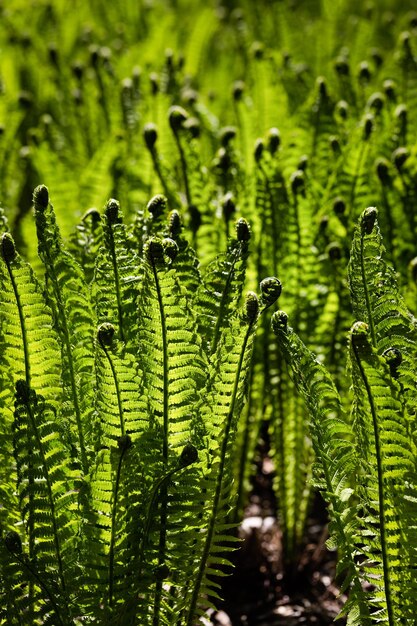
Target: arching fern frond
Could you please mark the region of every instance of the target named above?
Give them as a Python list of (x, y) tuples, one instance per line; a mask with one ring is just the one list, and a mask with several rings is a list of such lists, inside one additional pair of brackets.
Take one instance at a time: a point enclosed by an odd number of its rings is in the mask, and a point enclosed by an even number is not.
[(360, 571), (356, 562), (358, 533), (357, 522), (357, 507), (352, 496), (353, 491), (351, 487), (357, 464), (357, 460), (352, 442), (352, 431), (344, 417), (340, 398), (327, 370), (316, 359), (287, 324), (287, 315), (281, 311), (274, 314), (272, 320), (272, 327), (277, 339), (280, 352), (291, 370), (293, 379), (307, 407), (310, 417), (310, 429), (315, 455), (315, 462), (313, 468), (313, 478), (316, 486), (321, 490), (324, 498), (329, 504), (331, 543), (338, 546), (339, 554), (338, 573), (345, 576), (344, 589), (350, 588), (349, 599), (342, 612), (349, 614), (349, 625), (366, 626), (371, 624), (365, 591), (362, 589)]

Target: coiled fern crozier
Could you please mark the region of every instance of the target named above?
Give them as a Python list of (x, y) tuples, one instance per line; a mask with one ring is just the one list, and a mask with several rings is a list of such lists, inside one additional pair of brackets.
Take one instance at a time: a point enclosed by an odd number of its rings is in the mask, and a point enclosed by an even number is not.
[(167, 206), (163, 196), (150, 201), (141, 234), (125, 227), (118, 201), (109, 200), (102, 215), (93, 216), (102, 226), (91, 283), (87, 282), (90, 266), (78, 261), (88, 257), (81, 238), (77, 257), (69, 252), (60, 235), (46, 186), (39, 186), (33, 196), (40, 259), (43, 263), (44, 285), (18, 253), (12, 237), (6, 230), (1, 238), (1, 260), (2, 440), (1, 574), (1, 623), (14, 624), (192, 624), (216, 594), (215, 576), (221, 574), (235, 540), (226, 521), (234, 500), (232, 485), (234, 449), (239, 418), (245, 400), (253, 343), (259, 319), (281, 294), (280, 280), (270, 277), (262, 280), (260, 297), (249, 291), (241, 304), (250, 239), (250, 226), (241, 218), (225, 258), (216, 260), (203, 282), (194, 253), (181, 233), (181, 219), (177, 211), (160, 219)]

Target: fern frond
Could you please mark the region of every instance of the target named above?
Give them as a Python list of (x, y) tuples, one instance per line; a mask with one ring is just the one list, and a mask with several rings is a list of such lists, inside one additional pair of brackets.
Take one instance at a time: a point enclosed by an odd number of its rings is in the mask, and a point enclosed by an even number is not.
[(199, 329), (208, 353), (215, 353), (223, 332), (228, 327), (230, 318), (240, 301), (245, 279), (245, 275), (249, 249), (250, 229), (247, 221), (242, 218), (236, 223), (236, 238), (231, 241), (225, 255), (219, 255), (207, 268), (203, 276), (203, 282), (197, 294), (195, 305), (199, 321)]
[(377, 588), (368, 601), (378, 614), (378, 622), (392, 626), (399, 623), (412, 624), (415, 614), (410, 597), (403, 597), (403, 585), (410, 589), (416, 589), (414, 538), (416, 529), (415, 520), (416, 513), (415, 494), (416, 489), (415, 468), (416, 448), (409, 433), (408, 418), (405, 414), (400, 397), (402, 392), (400, 386), (391, 376), (388, 365), (377, 354), (367, 333), (368, 327), (364, 322), (358, 322), (353, 326), (350, 341), (350, 352), (354, 397), (352, 423), (356, 438), (361, 471), (358, 476), (360, 531), (365, 559), (361, 566), (366, 580)]
[(397, 351), (397, 363), (394, 367), (396, 377), (404, 389), (404, 400), (411, 414), (415, 413), (416, 402), (415, 373), (417, 358), (417, 322), (413, 315), (409, 312), (399, 291), (394, 271), (384, 260), (384, 249), (377, 219), (377, 210), (371, 206), (362, 213), (354, 236), (348, 272), (354, 316), (368, 324), (372, 343), (380, 355), (391, 350)]
[(64, 399), (62, 404), (61, 417), (70, 424), (76, 448), (80, 450), (80, 455), (83, 471), (87, 472), (88, 458), (92, 448), (92, 430), (93, 389), (92, 384), (94, 374), (93, 347), (94, 336), (93, 315), (88, 288), (81, 268), (65, 248), (62, 242), (52, 206), (49, 202), (48, 189), (42, 185), (35, 189), (33, 197), (38, 238), (38, 250), (46, 271), (46, 299), (53, 312), (55, 328), (61, 341), (62, 351), (62, 379)]
[(103, 229), (104, 244), (100, 249), (97, 257), (94, 278), (92, 285), (93, 298), (95, 302), (97, 323), (111, 323), (116, 327), (119, 338), (126, 343), (127, 349), (133, 352), (137, 350), (138, 317), (137, 312), (138, 282), (138, 258), (129, 245), (125, 226), (122, 221), (119, 203), (115, 200), (109, 200), (106, 206)]
[(210, 378), (204, 392), (197, 423), (199, 436), (207, 442), (207, 457), (203, 464), (205, 498), (209, 499), (210, 505), (203, 514), (202, 523), (207, 524), (207, 531), (198, 556), (198, 568), (187, 590), (187, 609), (184, 624), (191, 626), (205, 601), (204, 597), (214, 598), (218, 597), (216, 584), (211, 580), (211, 576), (218, 568), (210, 569), (210, 562), (216, 567), (220, 545), (233, 546), (233, 538), (227, 534), (226, 516), (231, 505), (232, 485), (232, 466), (227, 460), (230, 456), (236, 433), (238, 423), (245, 399), (250, 368), (250, 361), (259, 310), (259, 303), (255, 294), (250, 291), (247, 295), (244, 314), (233, 319), (229, 328), (223, 335), (218, 347)]
[(349, 600), (343, 612), (350, 613), (349, 624), (360, 626), (371, 624), (365, 591), (362, 589), (360, 571), (356, 562), (358, 529), (356, 519), (357, 509), (352, 497), (352, 480), (358, 463), (352, 443), (352, 433), (343, 412), (339, 395), (325, 367), (320, 364), (287, 324), (287, 316), (283, 311), (273, 314), (272, 327), (278, 341), (279, 349), (292, 372), (293, 379), (307, 407), (310, 417), (310, 430), (316, 459), (313, 468), (313, 475), (316, 486), (322, 491), (324, 499), (329, 502), (330, 523), (329, 528), (333, 540), (339, 550), (339, 559), (338, 572), (346, 576), (344, 585), (351, 588)]
[(29, 388), (26, 381), (21, 380), (16, 383), (16, 394), (14, 428), (14, 451), (17, 468), (17, 485), (22, 516), (25, 523), (29, 559), (36, 563), (36, 569), (41, 577), (46, 576), (55, 586), (54, 592), (59, 598), (65, 620), (70, 616), (69, 595), (75, 571), (74, 556), (75, 541), (79, 524), (77, 512), (77, 494), (75, 490), (75, 477), (70, 467), (68, 451), (61, 442), (61, 430), (58, 426), (55, 411), (45, 403), (44, 398)]

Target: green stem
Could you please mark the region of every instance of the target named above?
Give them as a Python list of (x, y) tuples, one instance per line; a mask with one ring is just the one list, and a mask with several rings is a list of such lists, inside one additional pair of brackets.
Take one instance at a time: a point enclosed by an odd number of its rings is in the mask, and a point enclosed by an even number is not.
[(28, 346), (27, 335), (22, 306), (20, 296), (14, 276), (9, 262), (6, 259), (6, 263), (14, 294), (17, 306), (22, 336), (23, 349), (24, 353), (25, 371), (25, 378), (26, 384), (30, 387), (31, 376), (30, 373), (30, 366)]
[(116, 529), (116, 523), (117, 505), (122, 463), (127, 448), (123, 448), (119, 457), (114, 488), (112, 505), (111, 528), (111, 535), (109, 553), (109, 583), (108, 596), (109, 606), (113, 607), (114, 578), (114, 561), (115, 551)]
[(120, 338), (125, 343), (125, 339), (123, 327), (123, 305), (120, 290), (120, 283), (119, 270), (116, 256), (115, 245), (113, 230), (112, 225), (108, 223), (108, 229), (110, 244), (110, 250), (112, 261), (114, 275), (115, 281), (115, 287), (117, 303)]
[(229, 270), (224, 288), (222, 292), (219, 308), (216, 321), (216, 325), (214, 330), (212, 343), (210, 351), (213, 355), (215, 353), (217, 348), (218, 342), (220, 338), (220, 327), (224, 317), (223, 315), (230, 286), (234, 272), (235, 266), (241, 255), (241, 244), (238, 249), (234, 249), (234, 253)]
[(369, 403), (372, 419), (375, 443), (375, 450), (377, 465), (378, 493), (381, 542), (382, 561), (384, 576), (384, 583), (389, 626), (395, 626), (394, 615), (392, 600), (390, 574), (387, 543), (386, 530), (385, 492), (380, 435), (377, 412), (372, 393), (365, 371), (361, 362), (357, 346), (352, 341), (353, 350), (360, 374), (365, 387)]
[(38, 584), (45, 592), (53, 608), (61, 626), (65, 626), (65, 623), (61, 617), (59, 608), (54, 598), (55, 594), (51, 592), (49, 588), (44, 581), (39, 575), (32, 567), (29, 563), (25, 558), (20, 558), (18, 554), (13, 553), (13, 557), (20, 563), (23, 568), (27, 569), (32, 577), (36, 580)]
[(187, 202), (188, 208), (192, 203), (191, 199), (191, 195), (188, 176), (188, 171), (184, 151), (181, 144), (178, 134), (174, 132), (174, 136), (180, 158), (181, 167), (183, 175), (184, 182), (185, 194)]
[[(163, 368), (163, 466), (165, 472), (168, 464), (168, 430), (169, 426), (168, 417), (168, 388), (169, 384), (168, 369), (168, 357), (167, 334), (165, 314), (161, 290), (159, 282), (157, 270), (153, 261), (152, 267), (157, 294), (160, 316), (162, 336)], [(158, 553), (158, 567), (162, 566), (165, 562), (166, 544), (166, 535), (168, 499), (168, 491), (165, 483), (161, 487), (161, 498), (160, 531)], [(153, 626), (158, 626), (160, 621), (160, 610), (162, 594), (162, 589), (163, 581), (159, 576), (156, 583), (153, 622)]]
[(376, 336), (373, 318), (369, 292), (367, 281), (364, 254), (364, 234), (365, 233), (361, 232), (360, 245), (360, 265), (362, 282), (364, 290), (365, 300), (367, 312), (367, 322), (369, 326), (372, 340), (372, 344), (376, 347)]
[(117, 400), (118, 404), (118, 408), (120, 423), (121, 433), (123, 437), (125, 434), (125, 427), (124, 414), (122, 402), (121, 397), (120, 387), (116, 371), (113, 362), (109, 353), (104, 343), (99, 338), (100, 345), (104, 352), (108, 361), (111, 370), (116, 392)]

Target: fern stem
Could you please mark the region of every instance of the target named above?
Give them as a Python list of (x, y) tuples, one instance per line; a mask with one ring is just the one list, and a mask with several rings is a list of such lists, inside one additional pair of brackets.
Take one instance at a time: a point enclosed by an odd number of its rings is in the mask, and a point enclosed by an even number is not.
[(108, 230), (110, 242), (110, 251), (111, 255), (114, 274), (116, 295), (117, 302), (118, 316), (120, 339), (125, 343), (125, 339), (123, 327), (123, 305), (121, 300), (120, 287), (120, 281), (119, 270), (116, 255), (115, 248), (115, 244), (112, 224), (108, 223)]
[(365, 262), (364, 257), (364, 233), (362, 230), (360, 241), (360, 263), (361, 275), (365, 298), (366, 307), (367, 311), (367, 322), (369, 326), (373, 346), (376, 346), (376, 336), (374, 323), (373, 318), (368, 286), (367, 282)]
[(61, 617), (59, 607), (54, 598), (54, 593), (49, 590), (49, 588), (44, 581), (39, 575), (32, 567), (26, 559), (21, 559), (18, 554), (13, 553), (13, 557), (20, 563), (22, 567), (28, 570), (30, 574), (37, 582), (41, 588), (45, 591), (48, 598), (53, 608), (61, 626), (65, 626), (65, 623)]
[(185, 157), (184, 151), (177, 133), (174, 133), (174, 136), (178, 151), (180, 159), (181, 167), (183, 175), (185, 193), (187, 204), (189, 208), (192, 203), (191, 194), (188, 176), (188, 172), (187, 163)]
[[(162, 336), (163, 368), (163, 461), (164, 471), (166, 471), (168, 460), (168, 387), (169, 382), (168, 373), (168, 356), (167, 335), (165, 314), (160, 285), (157, 270), (154, 262), (152, 259), (152, 267), (157, 294), (160, 317)], [(160, 531), (158, 553), (158, 566), (162, 566), (165, 560), (166, 544), (166, 534), (168, 498), (168, 490), (164, 483), (161, 487), (161, 496)], [(153, 618), (153, 626), (158, 626), (160, 618), (160, 609), (162, 593), (162, 580), (159, 576), (156, 582), (154, 611)]]
[(124, 414), (122, 402), (121, 397), (120, 387), (116, 371), (113, 362), (109, 353), (103, 341), (99, 339), (100, 344), (105, 354), (109, 364), (111, 370), (116, 392), (117, 401), (118, 405), (118, 409), (120, 422), (121, 434), (123, 437), (125, 434), (125, 427)]
[[(21, 330), (24, 355), (25, 369), (25, 381), (30, 389), (31, 384), (30, 365), (28, 344), (26, 328), (20, 296), (12, 269), (8, 260), (5, 259), (6, 264), (13, 290), (17, 306)], [(34, 522), (33, 515), (30, 514), (28, 524), (28, 546), (29, 560), (34, 557), (35, 540), (34, 535)], [(29, 508), (32, 512), (34, 508), (34, 487), (33, 468), (31, 458), (29, 454), (28, 461), (29, 485)], [(29, 584), (29, 604), (32, 608), (34, 590), (32, 581)], [(31, 614), (28, 615), (30, 620)], [(31, 607), (30, 612), (33, 611)]]
[(221, 448), (219, 468), (216, 480), (216, 485), (208, 528), (202, 556), (200, 562), (199, 569), (197, 573), (185, 626), (192, 626), (194, 616), (199, 596), (201, 586), (210, 552), (212, 542), (215, 530), (219, 505), (222, 493), (223, 481), (224, 474), (226, 467), (226, 459), (230, 433), (238, 391), (243, 363), (247, 345), (253, 326), (253, 322), (249, 324), (244, 338), (237, 368), (229, 411), (227, 416)]
[(236, 505), (234, 511), (233, 522), (237, 524), (240, 518), (240, 514), (243, 509), (244, 503), (244, 496), (245, 468), (246, 468), (250, 437), (249, 436), (250, 422), (252, 410), (252, 395), (250, 392), (251, 384), (253, 377), (253, 364), (251, 365), (250, 381), (248, 388), (248, 400), (246, 408), (246, 417), (244, 429), (244, 435), (239, 458), (239, 467), (236, 493), (237, 493)]
[(25, 371), (25, 379), (26, 383), (29, 387), (31, 386), (30, 363), (29, 356), (27, 335), (26, 328), (20, 296), (15, 279), (12, 269), (8, 260), (5, 259), (16, 302), (21, 330), (24, 355)]
[(114, 561), (115, 551), (116, 529), (116, 519), (119, 489), (122, 464), (127, 447), (125, 447), (121, 450), (118, 462), (112, 504), (111, 529), (111, 535), (109, 553), (109, 584), (108, 595), (109, 607), (113, 607), (114, 577)]
[(229, 270), (224, 288), (222, 292), (216, 323), (215, 330), (214, 329), (212, 344), (210, 348), (211, 353), (214, 354), (217, 348), (218, 343), (220, 336), (220, 330), (221, 324), (229, 290), (230, 283), (231, 283), (235, 267), (240, 255), (241, 251), (241, 244), (239, 250), (235, 249), (232, 263)]
[(389, 626), (395, 626), (393, 604), (392, 599), (390, 574), (387, 543), (386, 532), (385, 501), (385, 491), (382, 461), (382, 454), (377, 412), (372, 393), (367, 377), (361, 362), (358, 349), (354, 342), (352, 342), (353, 350), (360, 374), (365, 387), (371, 412), (375, 443), (375, 450), (377, 466), (379, 511), (381, 542), (382, 561), (384, 574), (384, 583)]
[(366, 155), (368, 144), (366, 141), (362, 146), (360, 153), (358, 162), (354, 174), (349, 197), (348, 212), (348, 219), (357, 217), (354, 214), (354, 205), (356, 190), (363, 164)]

